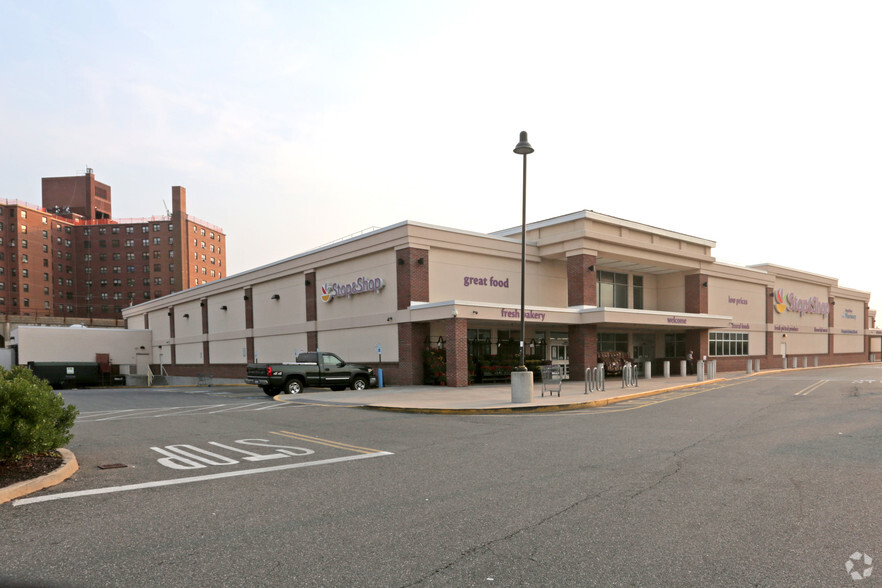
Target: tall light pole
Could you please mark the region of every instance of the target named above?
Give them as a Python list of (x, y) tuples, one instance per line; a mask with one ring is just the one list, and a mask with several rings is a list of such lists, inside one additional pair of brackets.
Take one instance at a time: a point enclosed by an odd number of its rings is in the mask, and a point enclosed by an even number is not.
[(525, 262), (526, 258), (525, 239), (526, 211), (526, 184), (527, 162), (527, 155), (534, 152), (534, 150), (528, 141), (526, 131), (521, 131), (518, 144), (514, 148), (514, 153), (523, 155), (523, 193), (522, 197), (521, 264), (520, 320), (520, 365), (514, 370), (519, 371), (527, 371), (525, 364)]

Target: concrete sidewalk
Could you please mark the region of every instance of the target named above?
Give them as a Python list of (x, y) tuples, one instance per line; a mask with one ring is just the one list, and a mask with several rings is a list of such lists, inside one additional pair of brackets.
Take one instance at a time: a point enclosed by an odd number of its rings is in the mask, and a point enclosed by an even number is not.
[(511, 400), (511, 384), (474, 385), (466, 387), (424, 386), (396, 386), (358, 391), (347, 391), (332, 392), (316, 389), (307, 389), (304, 393), (297, 395), (280, 394), (275, 397), (276, 401), (346, 406), (354, 406), (393, 411), (444, 414), (481, 414), (552, 411), (596, 407), (650, 395), (744, 377), (746, 372), (726, 372), (725, 377), (697, 382), (697, 376), (676, 376), (668, 378), (659, 377), (639, 380), (636, 387), (623, 388), (621, 379), (617, 377), (608, 379), (604, 390), (585, 393), (585, 382), (563, 381), (559, 394), (546, 392), (543, 397), (541, 382), (534, 382), (534, 397), (532, 402), (514, 404)]

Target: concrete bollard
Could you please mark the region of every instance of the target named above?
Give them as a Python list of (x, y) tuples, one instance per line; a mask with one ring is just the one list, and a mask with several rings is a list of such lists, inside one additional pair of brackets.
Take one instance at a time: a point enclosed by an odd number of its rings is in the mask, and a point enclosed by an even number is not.
[(644, 366), (645, 379), (649, 380), (652, 376), (652, 365), (650, 361), (645, 361)]
[(668, 361), (664, 361), (663, 364), (663, 375), (665, 379), (670, 378), (670, 362)]
[(748, 374), (752, 374), (753, 370), (752, 369), (753, 365), (753, 361), (749, 359), (747, 361), (747, 368), (746, 373)]
[(754, 362), (755, 362), (754, 367), (754, 372), (759, 373), (761, 370), (760, 365), (760, 361), (759, 359), (755, 359)]
[(687, 363), (685, 360), (681, 360), (680, 363), (680, 376), (686, 376), (687, 374)]
[(795, 357), (793, 357), (792, 360), (792, 368), (795, 369), (798, 367), (798, 362), (797, 364), (798, 359)]

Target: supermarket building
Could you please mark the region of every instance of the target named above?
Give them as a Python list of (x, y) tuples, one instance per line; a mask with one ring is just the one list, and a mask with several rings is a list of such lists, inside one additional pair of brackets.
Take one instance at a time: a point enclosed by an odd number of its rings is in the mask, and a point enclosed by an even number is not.
[[(244, 377), (246, 363), (292, 361), (297, 353), (319, 349), (383, 369), (386, 385), (438, 383), (459, 387), (507, 374), (520, 350), (521, 227), (483, 234), (406, 221), (122, 310), (128, 328), (152, 330), (152, 370), (180, 376)], [(870, 293), (840, 286), (837, 279), (769, 264), (743, 267), (716, 262), (712, 254), (715, 242), (586, 210), (526, 225), (525, 352), (530, 367), (549, 362), (561, 365), (571, 379), (581, 380), (602, 354), (615, 351), (643, 364), (651, 362), (655, 374), (663, 361), (670, 361), (675, 374), (688, 353), (717, 360), (717, 372), (746, 370), (747, 360), (758, 360), (762, 369), (781, 368), (783, 355), (800, 366), (879, 361), (882, 356), (882, 330), (875, 328), (875, 311), (869, 310)]]

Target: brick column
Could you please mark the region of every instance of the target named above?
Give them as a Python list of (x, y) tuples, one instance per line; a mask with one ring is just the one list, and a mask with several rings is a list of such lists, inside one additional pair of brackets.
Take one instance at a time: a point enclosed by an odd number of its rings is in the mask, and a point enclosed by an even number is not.
[(429, 251), (424, 249), (410, 248), (404, 248), (396, 251), (397, 306), (399, 310), (407, 309), (412, 301), (429, 302)]
[(597, 325), (570, 325), (568, 329), (568, 344), (570, 381), (584, 381), (585, 370), (597, 366)]
[(210, 365), (210, 353), (209, 344), (207, 337), (209, 331), (207, 299), (200, 300), (202, 327), (202, 334), (206, 337), (202, 344), (203, 350), (203, 365)]
[(429, 323), (398, 323), (399, 364), (398, 377), (400, 385), (421, 385), (424, 381), (424, 365), (423, 352), (425, 348), (425, 341), (429, 334)]
[(703, 274), (693, 274), (685, 277), (685, 312), (689, 313), (702, 314), (708, 313), (709, 304), (708, 303), (708, 287), (704, 285), (708, 282), (708, 276)]
[[(170, 338), (173, 342), (175, 338), (175, 329), (174, 310), (173, 306), (168, 308), (169, 324), (169, 328)], [(176, 364), (176, 359), (175, 344), (169, 344), (170, 349), (169, 354), (169, 360), (171, 365)]]
[(444, 321), (445, 326), (447, 377), (447, 386), (462, 387), (468, 385), (468, 352), (467, 329), (467, 319), (451, 318)]
[(765, 356), (767, 363), (766, 368), (773, 366), (774, 350), (774, 303), (774, 288), (766, 288), (766, 325), (767, 323)]
[[(694, 274), (685, 276), (685, 309), (686, 313), (704, 314), (708, 313), (709, 304), (708, 299), (708, 276), (703, 274)], [(691, 330), (686, 332), (686, 352), (693, 351), (695, 363), (709, 353), (708, 329), (701, 330)]]
[[(253, 319), (253, 308), (252, 289), (248, 287), (244, 289), (243, 297), (245, 310), (245, 326), (246, 330), (252, 330), (254, 322)], [(254, 339), (253, 334), (246, 336), (246, 363), (254, 363)]]
[(828, 315), (828, 355), (830, 359), (830, 363), (833, 363), (833, 358), (835, 350), (835, 341), (833, 328), (835, 321), (834, 315), (835, 313), (835, 299), (831, 297), (828, 300), (830, 311)]
[[(305, 274), (304, 289), (305, 287), (305, 308), (307, 321), (317, 321), (317, 288), (315, 272), (310, 272)], [(307, 332), (307, 351), (316, 351), (318, 347), (318, 343), (317, 330)]]
[[(597, 306), (596, 267), (596, 255), (579, 254), (567, 257), (567, 282), (568, 306)], [(588, 267), (596, 268), (590, 271)]]

